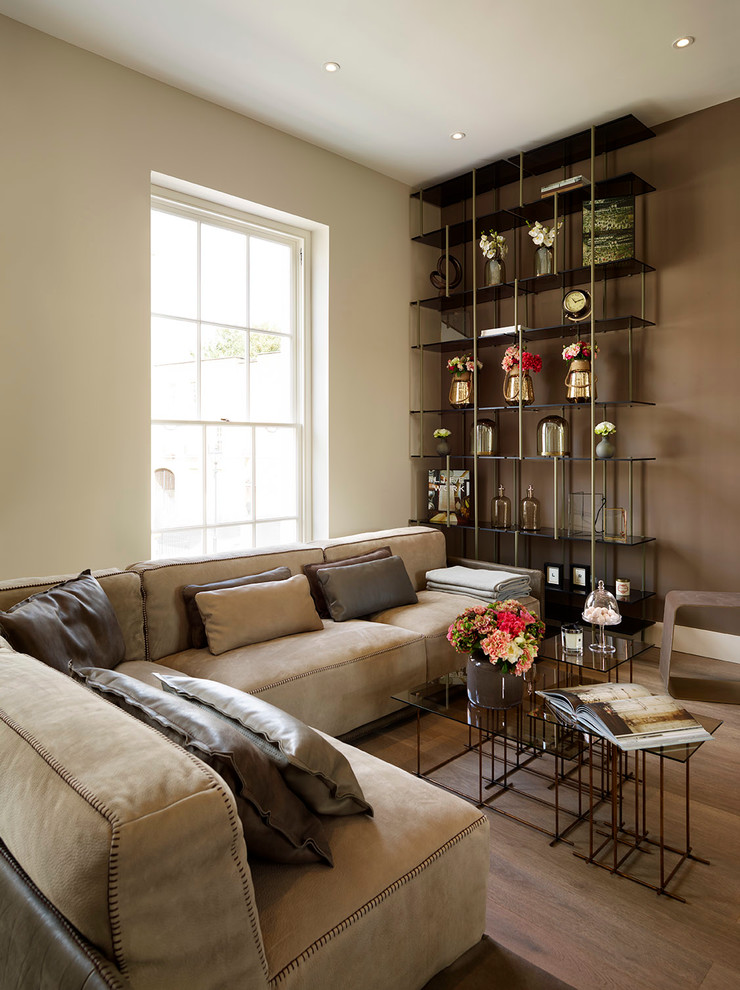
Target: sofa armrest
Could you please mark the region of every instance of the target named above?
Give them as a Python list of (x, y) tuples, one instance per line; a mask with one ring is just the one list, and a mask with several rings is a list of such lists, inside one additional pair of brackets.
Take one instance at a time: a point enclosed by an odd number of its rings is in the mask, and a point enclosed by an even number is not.
[(492, 562), (456, 557), (449, 557), (448, 566), (458, 565), (478, 569), (499, 570), (515, 574), (522, 574), (529, 577), (531, 585), (531, 595), (539, 601), (539, 616), (544, 618), (544, 574), (541, 570), (519, 567)]

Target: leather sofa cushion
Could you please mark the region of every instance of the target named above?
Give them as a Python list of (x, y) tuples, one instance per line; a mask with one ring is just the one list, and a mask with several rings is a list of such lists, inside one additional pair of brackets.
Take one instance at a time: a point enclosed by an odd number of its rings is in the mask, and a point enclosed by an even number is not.
[(368, 615), (383, 609), (411, 605), (417, 603), (417, 597), (400, 556), (392, 556), (387, 558), (348, 565), (333, 569), (319, 569), (317, 573), (331, 617), (335, 621), (343, 621)]
[(341, 560), (330, 563), (324, 562), (316, 564), (310, 564), (304, 565), (303, 570), (309, 582), (310, 589), (317, 611), (321, 618), (330, 618), (330, 614), (321, 583), (318, 577), (318, 571), (344, 567), (350, 565), (389, 557), (393, 554), (388, 546), (370, 552), (370, 553)]
[(287, 786), (274, 763), (242, 733), (225, 720), (177, 695), (172, 694), (116, 671), (76, 666), (70, 672), (88, 687), (131, 715), (156, 729), (213, 768), (226, 782), (235, 796), (249, 855), (281, 863), (307, 863), (321, 860), (333, 865), (329, 843), (321, 823)]
[(316, 813), (327, 815), (350, 815), (364, 812), (372, 815), (372, 809), (365, 798), (346, 757), (337, 750), (329, 740), (293, 716), (263, 700), (214, 681), (163, 674), (159, 676), (166, 689), (177, 693), (227, 719), (265, 752), (280, 770), (289, 787)]
[(105, 593), (88, 569), (78, 576), (14, 604), (5, 612), (0, 612), (0, 629), (16, 651), (28, 654), (65, 673), (70, 660), (83, 660), (101, 667), (114, 668), (125, 658), (126, 647), (116, 615)]
[(290, 578), (291, 574), (289, 567), (281, 567), (253, 575), (243, 576), (231, 579), (202, 584), (189, 585), (183, 588), (182, 594), (185, 605), (190, 634), (190, 646), (194, 648), (207, 648), (208, 645), (204, 623), (195, 599), (198, 593), (273, 581), (281, 581)]
[(282, 581), (274, 581), (199, 593), (194, 598), (203, 619), (210, 652), (216, 656), (239, 647), (300, 633), (322, 630), (323, 625), (316, 611), (309, 589), (307, 578), (303, 575), (297, 575)]

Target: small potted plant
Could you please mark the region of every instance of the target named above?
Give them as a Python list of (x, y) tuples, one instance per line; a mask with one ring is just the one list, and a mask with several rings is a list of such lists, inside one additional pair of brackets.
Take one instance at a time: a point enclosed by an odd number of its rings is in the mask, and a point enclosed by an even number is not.
[(486, 287), (503, 283), (505, 279), (505, 273), (504, 260), (509, 250), (503, 235), (494, 230), (489, 230), (488, 233), (481, 231), (479, 245), (486, 260), (483, 283)]
[[(552, 274), (553, 266), (552, 246), (554, 242), (556, 232), (555, 225), (547, 226), (538, 221), (532, 224), (527, 221), (529, 235), (537, 247), (535, 254), (535, 276)], [(557, 225), (557, 232), (561, 230), (563, 222), (561, 218)]]
[(597, 457), (601, 459), (608, 459), (612, 458), (615, 452), (615, 448), (609, 438), (616, 433), (616, 426), (612, 423), (608, 421), (602, 421), (594, 428), (594, 433), (601, 438), (596, 447), (595, 452)]
[[(502, 362), (502, 367), (507, 373), (504, 381), (503, 392), (505, 400), (508, 405), (518, 405), (519, 399), (520, 375), (519, 377), (520, 354), (518, 345), (511, 345), (506, 349)], [(523, 405), (530, 405), (534, 400), (534, 391), (530, 372), (537, 373), (542, 370), (542, 361), (540, 355), (530, 353), (524, 348), (521, 355), (521, 388)]]
[(447, 456), (450, 452), (450, 448), (448, 440), (452, 432), (444, 428), (439, 428), (434, 431), (433, 436), (438, 442), (436, 446), (437, 453), (441, 456)]
[(471, 607), (462, 612), (449, 627), (446, 638), (457, 652), (470, 655), (467, 666), (467, 687), (470, 700), (484, 707), (506, 708), (519, 703), (522, 699), (524, 674), (532, 667), (545, 631), (545, 623), (514, 598), (505, 601)]
[(594, 400), (596, 396), (596, 375), (592, 376), (591, 359), (596, 357), (600, 348), (595, 344), (592, 355), (591, 345), (589, 341), (580, 340), (563, 348), (562, 354), (563, 360), (571, 362), (565, 380), (567, 389), (566, 396), (568, 402), (576, 403), (590, 402), (592, 387)]
[[(473, 390), (473, 373), (476, 367), (471, 354), (451, 357), (447, 363), (447, 369), (453, 376), (449, 396), (450, 403), (456, 408), (464, 408), (472, 404)], [(477, 361), (477, 368), (481, 370), (483, 366), (481, 361)]]

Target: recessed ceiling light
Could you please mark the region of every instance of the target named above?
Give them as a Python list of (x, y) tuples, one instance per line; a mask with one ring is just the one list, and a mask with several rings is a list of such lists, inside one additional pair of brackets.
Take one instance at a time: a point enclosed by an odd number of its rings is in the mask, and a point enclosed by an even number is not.
[(695, 39), (691, 36), (684, 36), (675, 40), (672, 44), (673, 47), (679, 49), (685, 48), (689, 46), (694, 43)]
[(330, 73), (334, 73), (340, 70), (341, 67), (339, 63), (334, 61), (327, 61), (323, 66), (324, 70)]
[(465, 132), (460, 131), (456, 131), (450, 135), (451, 139), (457, 141), (464, 139), (466, 136)]

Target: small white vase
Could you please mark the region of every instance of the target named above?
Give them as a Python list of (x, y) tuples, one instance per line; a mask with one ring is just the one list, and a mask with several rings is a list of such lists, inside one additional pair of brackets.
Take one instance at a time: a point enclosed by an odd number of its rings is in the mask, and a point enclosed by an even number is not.
[(600, 459), (609, 459), (613, 457), (615, 453), (615, 448), (607, 436), (603, 436), (595, 448), (596, 457)]

